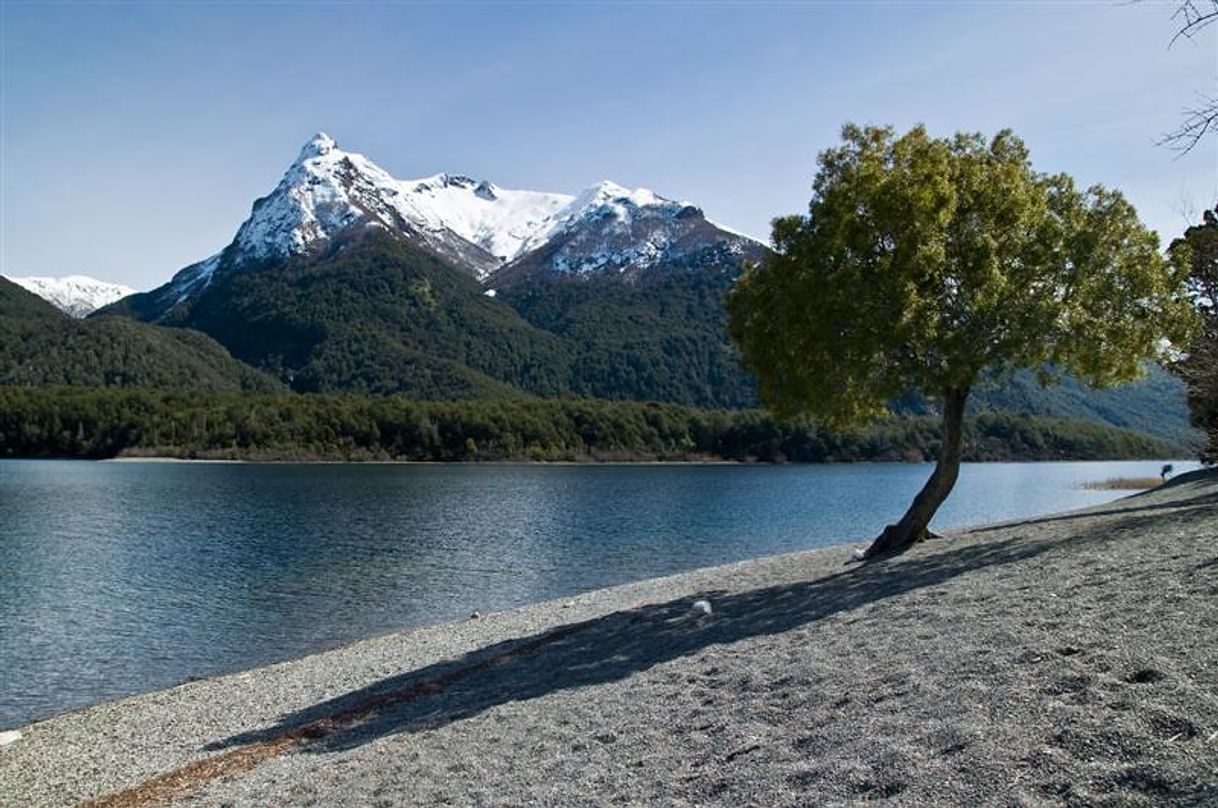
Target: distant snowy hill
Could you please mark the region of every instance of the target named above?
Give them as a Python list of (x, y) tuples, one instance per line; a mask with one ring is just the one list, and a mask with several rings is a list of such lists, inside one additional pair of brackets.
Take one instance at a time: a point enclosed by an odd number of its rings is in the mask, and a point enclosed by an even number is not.
[(13, 282), (53, 304), (58, 308), (75, 317), (83, 317), (100, 308), (132, 294), (137, 291), (125, 285), (103, 281), (79, 274), (61, 277), (6, 277)]
[(308, 141), (273, 191), (254, 202), (251, 213), (226, 249), (177, 273), (167, 285), (151, 293), (153, 306), (144, 310), (156, 320), (205, 289), (215, 275), (256, 265), (261, 266), (320, 251), (337, 236), (366, 228), (381, 228), (465, 271), (489, 288), (529, 273), (543, 272), (565, 275), (641, 270), (680, 259), (715, 245), (738, 257), (755, 257), (765, 249), (759, 242), (706, 220), (700, 209), (688, 203), (665, 199), (646, 189), (629, 189), (605, 180), (577, 195), (502, 188), (488, 181), (444, 173), (419, 179), (398, 180), (362, 154), (341, 150), (333, 139), (321, 132)]

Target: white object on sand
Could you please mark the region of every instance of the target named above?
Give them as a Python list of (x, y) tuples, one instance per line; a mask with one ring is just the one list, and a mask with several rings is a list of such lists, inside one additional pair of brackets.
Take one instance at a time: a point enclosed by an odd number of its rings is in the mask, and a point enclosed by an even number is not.
[(699, 612), (703, 615), (708, 616), (712, 614), (712, 607), (708, 600), (697, 600), (692, 605), (692, 609), (697, 612)]
[(865, 548), (859, 548), (854, 551), (853, 556), (853, 560), (858, 561), (863, 561), (866, 557), (866, 552)]
[(0, 732), (0, 748), (1, 748), (14, 743), (22, 739), (22, 732), (15, 730)]

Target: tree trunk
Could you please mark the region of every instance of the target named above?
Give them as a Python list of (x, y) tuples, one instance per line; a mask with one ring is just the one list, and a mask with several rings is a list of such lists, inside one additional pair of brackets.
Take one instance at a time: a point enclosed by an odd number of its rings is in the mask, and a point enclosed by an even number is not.
[(944, 392), (943, 427), (943, 439), (934, 471), (900, 521), (894, 525), (889, 524), (867, 549), (863, 557), (869, 559), (901, 552), (916, 542), (928, 537), (928, 525), (938, 509), (950, 493), (958, 477), (962, 446), (962, 431), (965, 402), (969, 393), (968, 389), (951, 389)]

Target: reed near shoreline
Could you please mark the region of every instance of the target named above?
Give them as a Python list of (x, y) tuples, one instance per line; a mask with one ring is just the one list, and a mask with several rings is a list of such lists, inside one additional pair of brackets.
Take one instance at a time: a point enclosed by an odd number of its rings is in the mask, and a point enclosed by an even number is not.
[(1103, 480), (1084, 483), (1081, 487), (1088, 490), (1137, 490), (1141, 491), (1154, 489), (1159, 487), (1164, 483), (1163, 479), (1156, 477), (1114, 477)]

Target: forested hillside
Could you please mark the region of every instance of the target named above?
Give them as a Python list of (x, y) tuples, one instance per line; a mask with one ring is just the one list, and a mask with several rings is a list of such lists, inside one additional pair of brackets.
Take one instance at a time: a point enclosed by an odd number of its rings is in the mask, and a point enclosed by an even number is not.
[(25, 386), (58, 385), (116, 387), (147, 387), (209, 391), (270, 391), (282, 388), (275, 380), (233, 359), (215, 340), (197, 332), (146, 325), (120, 317), (101, 317), (85, 320), (74, 319), (37, 296), (0, 277), (0, 384)]
[(521, 280), (498, 290), (499, 298), (512, 306), (531, 324), (566, 339), (576, 357), (568, 385), (578, 395), (603, 398), (665, 401), (705, 407), (748, 408), (757, 404), (753, 381), (741, 368), (738, 353), (727, 335), (723, 299), (737, 275), (738, 261), (721, 250), (709, 249), (688, 258), (678, 265), (670, 264), (640, 273), (628, 282), (612, 276), (561, 278), (537, 277)]
[[(251, 268), (217, 277), (206, 290), (170, 314), (165, 324), (202, 330), (223, 344), (237, 358), (272, 373), (298, 391), (400, 394), (419, 399), (456, 399), (526, 392), (544, 395), (566, 394), (572, 353), (562, 340), (525, 322), (510, 307), (484, 294), (475, 280), (408, 243), (377, 231), (364, 231), (329, 246), (321, 255), (299, 256), (269, 268)], [(138, 312), (141, 302), (139, 295), (106, 310), (113, 313)]]

